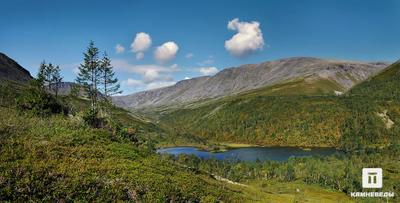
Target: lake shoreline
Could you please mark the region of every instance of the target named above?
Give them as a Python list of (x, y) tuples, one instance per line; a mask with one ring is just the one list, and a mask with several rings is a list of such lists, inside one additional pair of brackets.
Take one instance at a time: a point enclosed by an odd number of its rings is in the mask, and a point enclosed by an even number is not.
[(223, 151), (221, 150), (217, 152), (215, 151), (206, 151), (201, 148), (197, 147), (190, 146), (168, 147), (161, 148), (157, 149), (157, 153), (162, 154), (167, 154), (172, 155), (176, 157), (182, 155), (187, 155), (191, 156), (193, 155), (199, 158), (204, 159), (229, 160), (236, 161), (264, 161), (268, 160), (275, 161), (285, 161), (292, 157), (322, 156), (328, 156), (342, 153), (341, 151), (334, 148), (324, 148), (318, 147), (310, 148), (292, 147), (294, 146), (287, 147), (277, 146), (271, 147), (253, 146), (251, 147), (246, 145), (242, 147), (238, 147), (237, 144), (235, 148), (227, 149)]
[(261, 145), (257, 144), (239, 143), (219, 142), (221, 143), (198, 144), (200, 143), (182, 143), (176, 144), (168, 143), (164, 143), (157, 146), (157, 149), (167, 148), (180, 147), (194, 147), (200, 149), (200, 150), (209, 152), (214, 153), (218, 153), (227, 151), (231, 149), (239, 148), (256, 147), (287, 147), (300, 148), (306, 151), (310, 151), (314, 148), (331, 148), (335, 149), (339, 151), (342, 151), (339, 147), (326, 145), (282, 145), (270, 144), (272, 145), (265, 144)]

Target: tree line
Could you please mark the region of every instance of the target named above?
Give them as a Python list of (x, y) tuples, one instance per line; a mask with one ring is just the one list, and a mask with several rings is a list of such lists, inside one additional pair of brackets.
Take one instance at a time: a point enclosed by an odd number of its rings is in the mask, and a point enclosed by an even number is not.
[[(91, 101), (91, 105), (93, 109), (97, 108), (99, 100), (110, 101), (110, 97), (116, 94), (122, 93), (112, 65), (111, 66), (111, 61), (105, 51), (101, 60), (99, 57), (100, 53), (98, 48), (95, 46), (93, 41), (91, 41), (84, 55), (84, 61), (79, 67), (79, 72), (75, 81), (84, 88), (86, 95)], [(37, 77), (37, 80), (40, 85), (54, 93), (57, 98), (59, 90), (63, 78), (60, 73), (60, 68), (57, 64), (55, 67), (51, 62), (47, 64), (44, 60), (40, 65)]]
[[(76, 84), (71, 87), (69, 95), (76, 95), (76, 90), (84, 93), (78, 96), (88, 98), (90, 102), (90, 107), (85, 113), (84, 119), (88, 121), (89, 124), (94, 125), (98, 120), (100, 112), (104, 115), (111, 104), (111, 96), (121, 93), (120, 85), (114, 71), (114, 68), (111, 64), (111, 60), (105, 51), (101, 58), (99, 49), (95, 46), (92, 40), (88, 46), (83, 58), (83, 63), (79, 65), (79, 72), (75, 80)], [(42, 61), (40, 65), (36, 79), (32, 81), (30, 85), (17, 98), (17, 105), (23, 110), (32, 110), (33, 114), (46, 115), (53, 113), (68, 113), (68, 106), (64, 97), (60, 98), (60, 93), (63, 82), (60, 66)]]

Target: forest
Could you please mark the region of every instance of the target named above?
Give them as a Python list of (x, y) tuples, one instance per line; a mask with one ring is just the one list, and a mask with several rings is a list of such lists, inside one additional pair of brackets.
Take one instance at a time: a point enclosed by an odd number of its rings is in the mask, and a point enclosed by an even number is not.
[(395, 63), (379, 75), (368, 80), (356, 86), (343, 96), (317, 95), (265, 95), (259, 92), (242, 94), (209, 101), (204, 101), (177, 108), (157, 109), (153, 114), (159, 115), (158, 119), (167, 126), (172, 126), (177, 137), (193, 137), (192, 140), (205, 139), (217, 142), (228, 142), (264, 145), (299, 146), (309, 147), (313, 146), (334, 147), (349, 151), (365, 148), (380, 148), (398, 144), (398, 136), (400, 132), (398, 125), (388, 126), (386, 122), (400, 123), (400, 101), (397, 92), (400, 88), (400, 67), (399, 63)]

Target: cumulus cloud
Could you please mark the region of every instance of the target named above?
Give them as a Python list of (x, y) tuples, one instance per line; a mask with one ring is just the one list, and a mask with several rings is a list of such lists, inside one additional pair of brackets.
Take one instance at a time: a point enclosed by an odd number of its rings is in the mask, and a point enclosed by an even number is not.
[(185, 58), (191, 58), (195, 55), (192, 53), (187, 53), (185, 56)]
[(213, 75), (218, 72), (218, 69), (215, 67), (202, 67), (197, 70), (203, 75)]
[(117, 54), (122, 53), (125, 51), (125, 47), (121, 46), (123, 45), (117, 44), (115, 47), (116, 52)]
[(258, 50), (262, 49), (264, 45), (264, 41), (261, 29), (260, 28), (260, 23), (256, 21), (248, 22), (240, 22), (237, 17), (229, 22), (227, 28), (238, 32), (230, 39), (225, 42), (225, 49), (233, 55), (235, 56), (242, 57), (247, 55)]
[(132, 79), (133, 78), (129, 78), (126, 80), (122, 81), (121, 85), (129, 88), (133, 88), (135, 90), (149, 90), (164, 87), (173, 85), (177, 82), (173, 81), (157, 81), (149, 83), (145, 83), (140, 80)]
[(131, 45), (131, 51), (135, 53), (136, 53), (136, 59), (140, 60), (140, 59), (144, 58), (144, 52), (148, 50), (152, 43), (152, 40), (149, 34), (142, 32), (138, 33), (137, 33), (134, 40)]
[(169, 41), (157, 47), (154, 53), (154, 56), (156, 60), (160, 63), (165, 63), (173, 59), (176, 55), (179, 49), (178, 45), (175, 42)]
[(166, 66), (150, 64), (146, 65), (134, 65), (130, 64), (124, 60), (112, 60), (112, 65), (114, 66), (116, 71), (130, 73), (138, 74), (141, 80), (137, 79), (130, 78), (121, 82), (122, 85), (129, 88), (133, 88), (136, 90), (145, 90), (163, 87), (168, 86), (175, 84), (175, 82), (172, 76), (172, 73), (180, 70), (177, 64), (174, 64), (170, 66)]
[(143, 85), (143, 82), (141, 80), (131, 79), (133, 78), (129, 78), (126, 80), (122, 81), (122, 83), (120, 84), (130, 87), (137, 88)]
[(169, 82), (165, 81), (161, 81), (159, 82), (155, 82), (147, 84), (145, 88), (147, 90), (155, 89), (163, 87), (171, 86), (175, 84), (177, 82), (171, 81)]

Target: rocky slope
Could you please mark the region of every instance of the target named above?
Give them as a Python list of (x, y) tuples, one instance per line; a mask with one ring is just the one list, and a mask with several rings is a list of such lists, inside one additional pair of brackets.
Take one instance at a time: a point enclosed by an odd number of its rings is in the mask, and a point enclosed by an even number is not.
[(2, 53), (0, 53), (0, 80), (6, 80), (20, 82), (26, 82), (32, 79), (32, 77), (29, 72), (12, 59), (10, 58), (6, 55)]
[(311, 83), (322, 80), (331, 82), (335, 88), (329, 90), (333, 95), (335, 90), (340, 91), (346, 91), (356, 84), (366, 79), (388, 66), (388, 64), (383, 62), (378, 62), (368, 63), (349, 61), (329, 60), (307, 57), (295, 57), (255, 64), (249, 64), (234, 68), (229, 68), (225, 69), (213, 76), (195, 78), (181, 81), (172, 86), (158, 89), (141, 92), (125, 96), (114, 97), (114, 102), (118, 105), (127, 108), (142, 108), (154, 106), (170, 105), (191, 102), (203, 99), (216, 98), (269, 86), (302, 80), (307, 83)]

